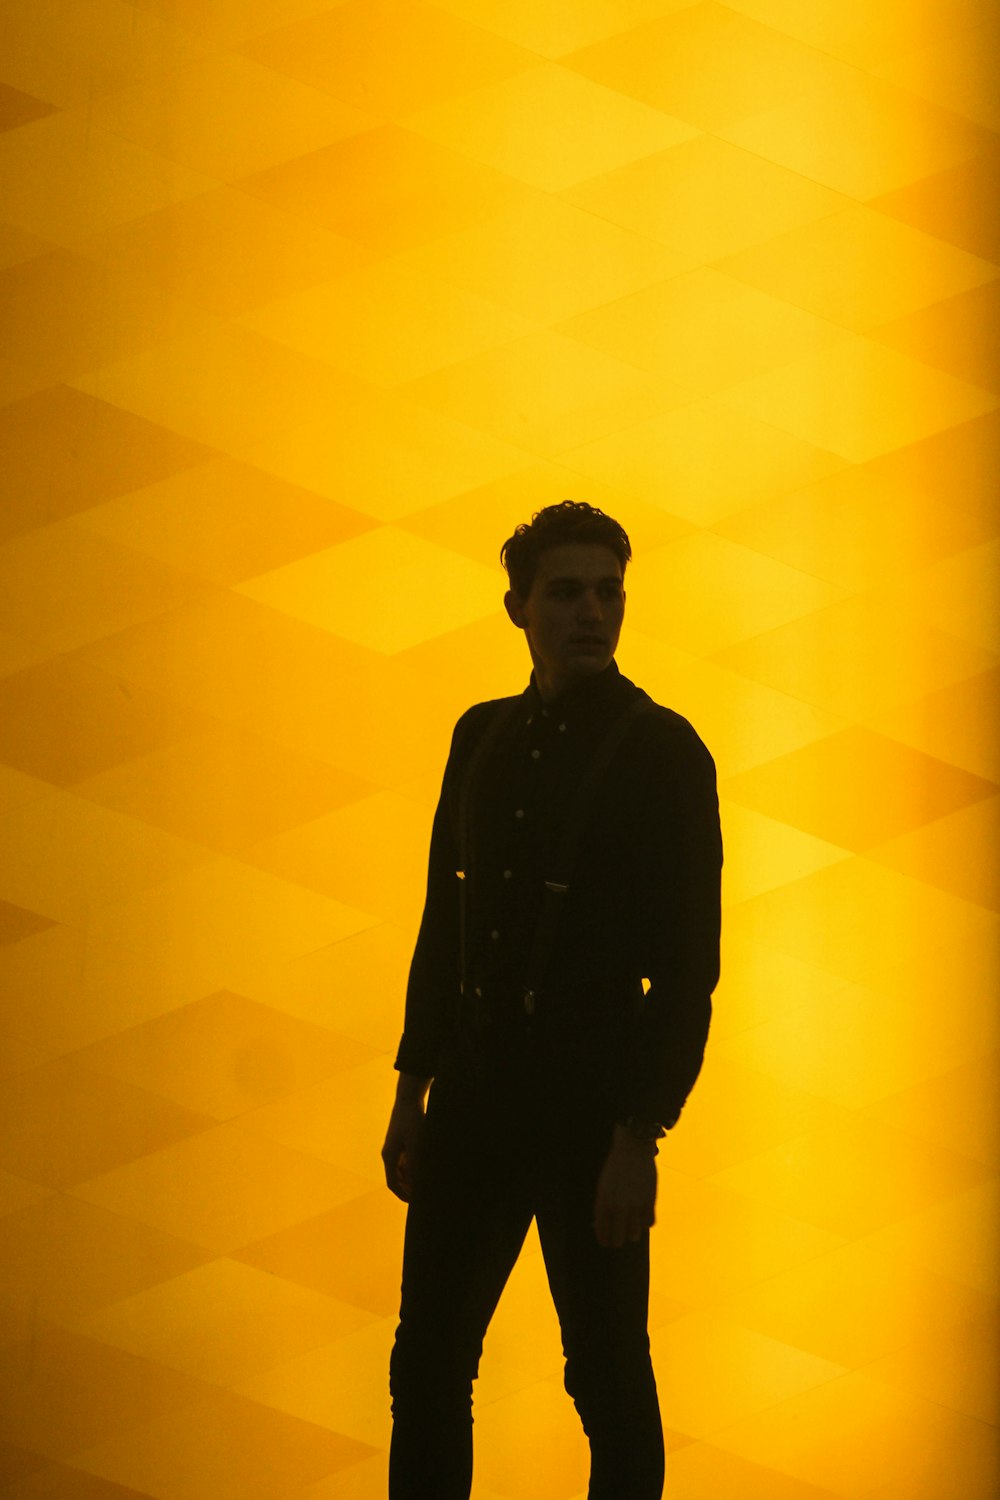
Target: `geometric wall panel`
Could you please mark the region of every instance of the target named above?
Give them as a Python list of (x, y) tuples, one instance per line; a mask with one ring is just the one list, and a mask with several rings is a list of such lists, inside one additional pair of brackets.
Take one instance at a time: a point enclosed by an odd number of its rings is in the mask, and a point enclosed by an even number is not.
[[(866, 5), (859, 0), (557, 0), (9, 0), (0, 22), (0, 788), (0, 1489), (9, 1500), (369, 1500), (386, 1493), (387, 1357), (394, 1329), (403, 1216), (378, 1162), (434, 804), (453, 721), (470, 702), (519, 690), (528, 660), (503, 611), (499, 543), (539, 506), (571, 496), (619, 516), (633, 540), (621, 669), (696, 724), (718, 765), (726, 851), (723, 969), (703, 1076), (662, 1152), (650, 1324), (675, 1500), (991, 1500), (997, 1492), (998, 1019), (998, 560), (1000, 193), (996, 20), (982, 0)], [(587, 1450), (563, 1387), (559, 1336), (533, 1231), (491, 1328), (477, 1392), (475, 1500), (584, 1500)]]

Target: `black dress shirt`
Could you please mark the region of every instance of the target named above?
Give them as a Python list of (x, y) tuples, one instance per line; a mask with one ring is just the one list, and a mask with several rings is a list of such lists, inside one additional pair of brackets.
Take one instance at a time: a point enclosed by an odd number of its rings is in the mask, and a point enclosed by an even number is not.
[[(585, 1092), (605, 1094), (616, 1116), (675, 1122), (700, 1070), (719, 970), (721, 840), (713, 759), (687, 720), (667, 708), (654, 705), (636, 719), (597, 785), (542, 976), (531, 976), (539, 1001), (530, 1023), (545, 1028), (549, 1046)], [(533, 679), (520, 699), (495, 700), (473, 706), (456, 725), (431, 839), (427, 898), (407, 988), (405, 1022), (395, 1066), (404, 1073), (433, 1078), (457, 1033), (478, 1015), (524, 1025), (526, 972), (544, 891), (575, 792), (606, 729), (641, 695), (614, 663), (545, 703)], [(465, 881), (465, 994), (461, 993), (459, 797), (470, 756), (498, 713), (507, 723), (477, 772), (467, 814), (474, 853)], [(505, 1030), (484, 1030), (487, 1045)]]

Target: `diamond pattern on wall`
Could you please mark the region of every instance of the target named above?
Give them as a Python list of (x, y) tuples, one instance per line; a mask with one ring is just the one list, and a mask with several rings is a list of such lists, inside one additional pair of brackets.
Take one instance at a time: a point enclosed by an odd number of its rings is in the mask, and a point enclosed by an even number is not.
[(317, 7), (315, 13), (252, 39), (240, 49), (277, 72), (313, 85), (329, 95), (379, 119), (395, 119), (472, 89), (478, 92), (534, 64), (531, 52), (501, 39), (495, 32), (448, 14), (447, 10), (415, 0), (348, 0), (340, 5)]
[(704, 0), (567, 57), (567, 64), (627, 95), (634, 96), (705, 131), (714, 132), (728, 124), (805, 96), (810, 97), (851, 73), (820, 49), (803, 45), (773, 27), (758, 23), (713, 0)]
[[(0, 17), (0, 634), (0, 1402), (4, 1500), (368, 1500), (386, 1494), (387, 1386), (403, 1220), (377, 1159), (435, 801), (453, 720), (471, 701), (518, 690), (528, 661), (501, 608), (500, 541), (542, 504), (575, 497), (620, 516), (635, 545), (621, 667), (698, 727), (719, 763), (727, 853), (723, 971), (704, 1078), (663, 1150), (651, 1320), (674, 1500), (991, 1500), (996, 1493), (998, 912), (997, 338), (1000, 237), (996, 19), (983, 0), (436, 0), (10, 0)], [(488, 1339), (477, 1397), (475, 1500), (584, 1500), (587, 1468), (535, 1235), (531, 1236)]]
[(725, 127), (719, 132), (725, 139), (860, 200), (898, 188), (991, 149), (992, 134), (973, 125), (967, 118), (916, 99), (913, 95), (854, 70), (837, 83)]
[(828, 321), (862, 334), (891, 319), (927, 309), (942, 299), (996, 278), (994, 264), (961, 251), (937, 238), (873, 210), (870, 205), (855, 205), (721, 260), (720, 271), (792, 303)]
[(568, 189), (562, 195), (582, 209), (639, 234), (655, 238), (680, 259), (677, 270), (696, 269), (848, 206), (841, 190), (835, 191), (795, 169), (789, 170), (756, 148), (742, 149), (714, 135), (706, 134)]

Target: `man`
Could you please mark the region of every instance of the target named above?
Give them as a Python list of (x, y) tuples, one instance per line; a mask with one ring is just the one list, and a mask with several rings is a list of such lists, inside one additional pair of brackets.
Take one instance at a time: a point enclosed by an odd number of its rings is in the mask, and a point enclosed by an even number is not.
[(468, 1500), (472, 1469), (471, 1393), (486, 1328), (534, 1216), (563, 1337), (566, 1382), (591, 1446), (590, 1500), (658, 1500), (663, 1486), (663, 1439), (647, 1333), (649, 1230), (654, 1218), (657, 1141), (675, 1123), (701, 1066), (718, 972), (720, 839), (713, 759), (685, 719), (651, 702), (613, 662), (625, 609), (624, 572), (632, 550), (623, 528), (596, 508), (568, 501), (541, 510), (505, 543), (500, 557), (509, 574), (506, 613), (525, 635), (534, 671), (523, 695), (474, 705), (457, 723), (432, 832), (426, 904), (410, 972), (396, 1097), (382, 1154), (388, 1187), (408, 1204), (400, 1319), (390, 1370), (394, 1423), (390, 1465), (390, 1500)]

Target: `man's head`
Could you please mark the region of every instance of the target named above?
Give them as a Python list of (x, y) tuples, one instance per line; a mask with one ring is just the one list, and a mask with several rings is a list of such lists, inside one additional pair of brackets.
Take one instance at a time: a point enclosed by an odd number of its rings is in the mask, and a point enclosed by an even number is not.
[(610, 517), (588, 504), (566, 501), (537, 512), (529, 525), (519, 525), (500, 551), (511, 584), (504, 601), (510, 620), (525, 632), (541, 693), (551, 698), (578, 680), (604, 670), (616, 651), (624, 610), (623, 574), (632, 552), (625, 530)]

